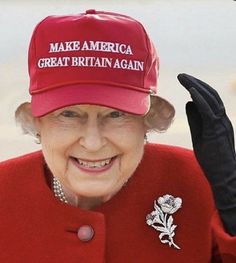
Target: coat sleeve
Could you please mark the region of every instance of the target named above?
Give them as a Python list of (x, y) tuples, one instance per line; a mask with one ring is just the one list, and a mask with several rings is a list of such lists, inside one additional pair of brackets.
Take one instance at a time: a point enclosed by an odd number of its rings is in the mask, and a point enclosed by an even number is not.
[(217, 211), (215, 211), (212, 217), (211, 225), (212, 225), (213, 240), (214, 244), (213, 254), (212, 263), (235, 263), (236, 261), (236, 236), (232, 236), (227, 233), (224, 229), (222, 222)]

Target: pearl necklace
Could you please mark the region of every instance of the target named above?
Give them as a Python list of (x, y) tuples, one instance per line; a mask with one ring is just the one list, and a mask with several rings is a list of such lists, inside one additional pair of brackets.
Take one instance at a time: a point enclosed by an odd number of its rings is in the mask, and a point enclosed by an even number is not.
[(57, 197), (61, 202), (68, 203), (68, 200), (67, 200), (61, 184), (59, 180), (55, 177), (53, 177), (53, 190), (55, 197)]

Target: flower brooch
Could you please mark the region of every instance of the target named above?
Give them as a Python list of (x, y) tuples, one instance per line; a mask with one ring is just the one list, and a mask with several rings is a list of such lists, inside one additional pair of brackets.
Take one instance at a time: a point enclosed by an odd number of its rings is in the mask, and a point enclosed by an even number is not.
[(173, 214), (181, 207), (182, 203), (182, 199), (178, 197), (176, 198), (175, 198), (171, 195), (167, 194), (163, 196), (154, 201), (154, 208), (155, 210), (150, 213), (146, 216), (146, 222), (147, 224), (155, 229), (160, 232), (159, 237), (160, 241), (169, 245), (169, 247), (173, 246), (174, 248), (179, 249), (181, 248), (175, 244), (173, 238), (175, 235), (175, 230), (177, 226), (177, 225), (173, 224), (173, 218), (172, 214)]

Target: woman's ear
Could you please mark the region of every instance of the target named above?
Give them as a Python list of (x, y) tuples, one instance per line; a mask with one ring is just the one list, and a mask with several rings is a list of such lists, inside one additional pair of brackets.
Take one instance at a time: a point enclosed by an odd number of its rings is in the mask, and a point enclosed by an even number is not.
[(20, 125), (24, 134), (29, 134), (35, 136), (38, 132), (38, 128), (36, 122), (37, 122), (35, 117), (32, 114), (31, 107), (31, 103), (27, 102), (25, 102), (18, 106), (18, 107), (15, 112), (15, 117), (16, 123)]

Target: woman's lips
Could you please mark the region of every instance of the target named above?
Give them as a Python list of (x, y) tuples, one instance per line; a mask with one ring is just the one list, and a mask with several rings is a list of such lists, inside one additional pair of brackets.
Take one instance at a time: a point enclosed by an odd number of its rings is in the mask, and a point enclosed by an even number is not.
[(116, 161), (117, 156), (115, 156), (110, 158), (99, 160), (88, 160), (71, 157), (73, 164), (81, 170), (88, 173), (99, 173), (104, 172), (111, 168), (111, 167), (114, 163), (115, 159)]

